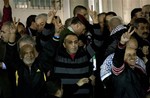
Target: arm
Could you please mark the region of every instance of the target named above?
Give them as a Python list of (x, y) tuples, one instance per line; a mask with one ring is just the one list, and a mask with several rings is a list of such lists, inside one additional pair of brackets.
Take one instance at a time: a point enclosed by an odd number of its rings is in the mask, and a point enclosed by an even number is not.
[(5, 63), (6, 61), (8, 64), (9, 65), (13, 65), (13, 62), (15, 67), (16, 65), (15, 66), (16, 62), (14, 61), (18, 61), (19, 57), (18, 50), (17, 52), (16, 38), (16, 33), (18, 24), (20, 20), (18, 18), (18, 22), (17, 23), (15, 18), (14, 20), (11, 24), (10, 26), (10, 30), (9, 35), (10, 33), (8, 42), (6, 46)]
[(115, 50), (115, 54), (113, 59), (113, 63), (112, 70), (113, 74), (118, 75), (123, 71), (125, 67), (124, 62), (124, 57), (126, 44), (130, 39), (131, 36), (134, 32), (134, 30), (131, 32), (130, 33), (131, 27), (128, 31), (128, 32), (123, 33), (121, 37), (121, 41), (120, 39), (117, 49)]
[(12, 10), (9, 4), (9, 0), (2, 0), (4, 1), (4, 5), (3, 12), (2, 21), (0, 23), (0, 29), (3, 23), (8, 21), (12, 21)]
[(75, 92), (81, 87), (85, 84), (89, 83), (89, 79), (87, 78), (81, 78), (80, 80), (69, 88), (67, 89), (69, 89), (67, 93), (69, 93), (67, 94), (71, 96), (74, 92)]

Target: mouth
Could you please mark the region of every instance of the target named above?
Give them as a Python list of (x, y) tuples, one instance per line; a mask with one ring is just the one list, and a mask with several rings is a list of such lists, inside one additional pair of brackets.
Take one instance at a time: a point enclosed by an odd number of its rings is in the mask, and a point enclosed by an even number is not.
[(147, 32), (143, 33), (143, 35), (150, 35), (148, 34), (150, 33)]

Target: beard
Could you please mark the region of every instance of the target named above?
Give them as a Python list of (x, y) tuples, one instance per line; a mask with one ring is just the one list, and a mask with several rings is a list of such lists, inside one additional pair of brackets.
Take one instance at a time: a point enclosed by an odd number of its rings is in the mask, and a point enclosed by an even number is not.
[(23, 58), (23, 63), (24, 61), (25, 65), (31, 66), (35, 60), (36, 59), (30, 58)]

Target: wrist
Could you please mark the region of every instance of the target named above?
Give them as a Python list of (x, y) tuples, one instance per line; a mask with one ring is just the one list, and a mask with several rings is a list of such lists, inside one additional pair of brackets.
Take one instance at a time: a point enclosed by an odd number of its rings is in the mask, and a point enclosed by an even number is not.
[(125, 45), (125, 42), (121, 41), (120, 40), (120, 44)]
[(8, 44), (12, 46), (16, 44), (16, 42), (8, 41)]
[(124, 49), (125, 48), (125, 44), (122, 44), (120, 41), (118, 45), (118, 46), (120, 49)]
[(53, 38), (58, 39), (60, 39), (60, 36), (56, 35), (54, 35)]

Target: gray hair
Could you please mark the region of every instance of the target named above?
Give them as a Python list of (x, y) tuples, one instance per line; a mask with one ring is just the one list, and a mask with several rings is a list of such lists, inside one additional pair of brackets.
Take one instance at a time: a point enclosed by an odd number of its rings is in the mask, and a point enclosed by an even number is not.
[(42, 13), (38, 15), (37, 15), (35, 19), (36, 22), (37, 20), (42, 18), (43, 19), (46, 21), (47, 19), (47, 14), (46, 13)]
[(34, 38), (28, 35), (24, 35), (24, 36), (20, 38), (17, 42), (18, 52), (20, 49), (20, 43), (23, 42), (27, 44), (29, 44), (33, 45), (34, 48), (36, 45), (36, 41), (33, 39)]
[(119, 16), (113, 16), (109, 21), (109, 26), (110, 24), (111, 28), (115, 28), (119, 25), (123, 24), (123, 21), (121, 17)]

